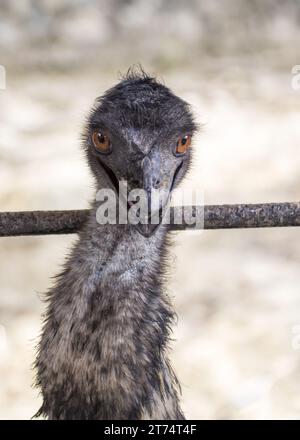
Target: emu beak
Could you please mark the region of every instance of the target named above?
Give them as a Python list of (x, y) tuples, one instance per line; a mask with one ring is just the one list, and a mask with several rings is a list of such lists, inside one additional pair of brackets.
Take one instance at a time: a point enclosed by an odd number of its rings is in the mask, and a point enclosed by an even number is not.
[(162, 179), (161, 160), (159, 151), (154, 151), (143, 159), (141, 166), (143, 178), (143, 189), (146, 197), (147, 213), (147, 217), (141, 222), (136, 225), (139, 232), (146, 237), (150, 237), (156, 230), (162, 221), (163, 215), (163, 209), (167, 204), (169, 199), (171, 188), (170, 184), (168, 189), (162, 189), (161, 184)]
[(158, 228), (159, 224), (138, 224), (137, 223), (136, 228), (140, 234), (147, 238), (151, 237), (157, 228)]

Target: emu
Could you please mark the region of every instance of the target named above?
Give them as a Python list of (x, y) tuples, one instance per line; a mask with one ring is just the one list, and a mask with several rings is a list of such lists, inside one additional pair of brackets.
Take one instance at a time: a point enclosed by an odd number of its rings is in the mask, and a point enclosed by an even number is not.
[(169, 226), (162, 221), (162, 208), (167, 205), (171, 192), (181, 181), (188, 170), (191, 159), (191, 139), (196, 127), (189, 105), (157, 80), (143, 72), (130, 70), (122, 80), (97, 100), (88, 117), (83, 136), (83, 145), (87, 160), (95, 179), (96, 189), (111, 188), (118, 197), (118, 183), (126, 179), (129, 190), (140, 188), (144, 190), (150, 207), (154, 187), (164, 194), (159, 203), (159, 224), (99, 224), (96, 219), (97, 203), (91, 203), (91, 212), (60, 274), (46, 296), (47, 306), (36, 361), (36, 384), (42, 393), (43, 403), (37, 415), (52, 419), (86, 419), (127, 420), (146, 419), (177, 420), (185, 418), (179, 404), (180, 386), (168, 360), (168, 346), (174, 313), (164, 288), (169, 240)]

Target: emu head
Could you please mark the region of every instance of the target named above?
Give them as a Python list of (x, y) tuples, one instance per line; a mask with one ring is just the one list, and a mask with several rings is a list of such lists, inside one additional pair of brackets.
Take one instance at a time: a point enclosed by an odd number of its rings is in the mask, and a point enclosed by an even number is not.
[[(151, 209), (154, 190), (159, 194), (158, 212), (160, 224), (162, 219), (161, 212), (168, 202), (172, 190), (182, 179), (186, 173), (191, 159), (191, 139), (196, 128), (188, 104), (174, 94), (166, 87), (147, 75), (143, 72), (137, 74), (131, 72), (119, 83), (96, 100), (96, 104), (90, 114), (84, 136), (86, 150), (90, 167), (96, 179), (98, 188), (108, 187), (113, 189), (119, 196), (119, 181), (127, 181), (128, 192), (135, 189), (143, 189), (149, 209), (149, 215)], [(152, 235), (158, 224), (137, 224), (138, 231), (145, 236)], [(127, 204), (126, 209), (130, 208), (133, 204)]]

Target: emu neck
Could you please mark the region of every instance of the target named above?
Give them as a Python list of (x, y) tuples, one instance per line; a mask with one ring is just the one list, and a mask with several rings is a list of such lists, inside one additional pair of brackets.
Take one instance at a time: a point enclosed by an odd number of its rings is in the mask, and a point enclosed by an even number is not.
[(85, 263), (89, 268), (89, 277), (91, 282), (98, 286), (103, 296), (108, 296), (117, 297), (121, 294), (132, 288), (132, 286), (141, 288), (141, 295), (148, 288), (154, 288), (155, 292), (159, 290), (161, 286), (161, 276), (163, 273), (163, 266), (162, 261), (165, 251), (167, 229), (165, 226), (161, 226), (154, 235), (148, 238), (141, 235), (133, 225), (99, 225), (96, 220), (96, 214), (94, 208), (84, 231), (80, 235), (80, 242), (79, 246), (81, 255), (84, 259)]
[(162, 225), (151, 238), (142, 237), (133, 226), (119, 225), (97, 225), (95, 211), (92, 211), (90, 218), (82, 231), (64, 270), (55, 286), (49, 293), (49, 302), (42, 339), (36, 364), (38, 370), (37, 383), (42, 389), (44, 400), (40, 413), (55, 419), (107, 419), (182, 418), (178, 403), (176, 379), (169, 367), (166, 352), (170, 325), (173, 319), (173, 313), (166, 296), (162, 290), (164, 251), (166, 240), (166, 229)]

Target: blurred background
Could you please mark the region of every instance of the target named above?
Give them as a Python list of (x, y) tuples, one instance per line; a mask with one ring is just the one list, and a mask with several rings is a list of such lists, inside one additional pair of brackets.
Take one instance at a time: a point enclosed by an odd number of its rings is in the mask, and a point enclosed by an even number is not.
[[(204, 125), (194, 144), (196, 154), (194, 167), (185, 185), (203, 189), (206, 204), (299, 201), (300, 183), (300, 92), (292, 88), (292, 66), (300, 64), (300, 3), (296, 0), (230, 0), (192, 1), (166, 0), (99, 0), (24, 0), (20, 2), (0, 0), (0, 64), (6, 68), (6, 89), (0, 91), (0, 211), (19, 210), (85, 208), (93, 195), (92, 182), (80, 148), (80, 134), (86, 113), (96, 97), (116, 82), (131, 64), (141, 63), (148, 72), (154, 73), (177, 93), (192, 104), (197, 120)], [(260, 419), (265, 418), (300, 418), (300, 228), (281, 229), (184, 232), (175, 234), (176, 245), (170, 252), (171, 279), (168, 287), (178, 314), (178, 324), (174, 332), (172, 362), (182, 384), (184, 410), (188, 418)], [(40, 403), (38, 392), (32, 387), (33, 377), (32, 365), (44, 307), (41, 296), (51, 284), (51, 277), (58, 272), (74, 236), (0, 238), (0, 419), (28, 419), (38, 410)]]

